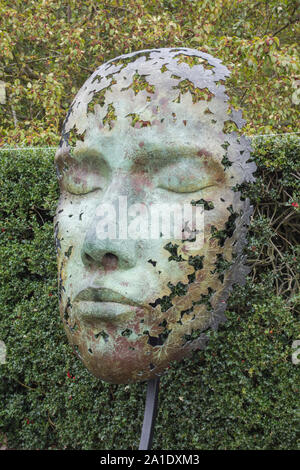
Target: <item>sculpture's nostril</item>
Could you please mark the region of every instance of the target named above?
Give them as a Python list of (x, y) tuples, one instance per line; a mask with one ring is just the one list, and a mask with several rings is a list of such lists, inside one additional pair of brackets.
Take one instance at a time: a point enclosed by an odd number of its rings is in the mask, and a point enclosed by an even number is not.
[(101, 263), (105, 270), (114, 270), (117, 268), (118, 264), (118, 257), (115, 255), (111, 253), (106, 253), (103, 257)]
[(85, 253), (85, 258), (87, 262), (91, 264), (91, 262), (92, 264), (94, 260), (93, 259), (89, 254)]

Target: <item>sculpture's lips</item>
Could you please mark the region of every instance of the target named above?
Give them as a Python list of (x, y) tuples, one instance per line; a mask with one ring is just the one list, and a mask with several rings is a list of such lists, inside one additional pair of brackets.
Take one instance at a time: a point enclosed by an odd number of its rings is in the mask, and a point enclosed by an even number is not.
[(127, 318), (137, 311), (141, 306), (135, 302), (120, 294), (110, 289), (104, 288), (97, 288), (91, 287), (81, 291), (75, 298), (73, 305), (74, 314), (78, 316), (85, 322), (93, 324), (96, 319), (106, 321)]
[(116, 292), (110, 289), (106, 288), (100, 288), (90, 287), (79, 292), (79, 293), (75, 298), (75, 302), (83, 301), (100, 302), (111, 302), (118, 303), (126, 305), (135, 306), (139, 306), (139, 304)]

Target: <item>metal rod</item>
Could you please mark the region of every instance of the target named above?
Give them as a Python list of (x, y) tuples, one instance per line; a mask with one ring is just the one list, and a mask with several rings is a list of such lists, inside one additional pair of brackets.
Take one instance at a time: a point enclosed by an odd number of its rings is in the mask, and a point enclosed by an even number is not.
[(145, 409), (142, 430), (139, 447), (139, 450), (151, 450), (155, 422), (157, 412), (158, 402), (159, 383), (160, 381), (159, 377), (148, 381)]

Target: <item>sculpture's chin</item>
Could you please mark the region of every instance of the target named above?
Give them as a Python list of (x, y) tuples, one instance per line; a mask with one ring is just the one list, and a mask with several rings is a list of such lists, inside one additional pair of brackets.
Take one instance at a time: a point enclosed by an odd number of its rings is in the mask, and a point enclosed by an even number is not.
[[(109, 383), (118, 384), (125, 384), (138, 382), (145, 381), (152, 379), (162, 374), (165, 368), (155, 368), (155, 371), (150, 372), (140, 371), (136, 366), (136, 364), (129, 364), (125, 361), (120, 361), (117, 367), (113, 366), (109, 368), (110, 367), (99, 367), (99, 363), (95, 364), (90, 361), (84, 362), (86, 361), (82, 358), (84, 364), (91, 373), (97, 378)], [(122, 363), (124, 368), (125, 369), (121, 370)]]
[[(96, 377), (104, 381), (117, 384), (122, 384), (146, 381), (161, 375), (167, 368), (172, 361), (180, 360), (189, 355), (192, 350), (203, 348), (205, 335), (201, 333), (209, 326), (211, 313), (207, 311), (205, 305), (194, 306), (195, 312), (197, 308), (198, 317), (182, 324), (173, 322), (169, 328), (160, 325), (160, 318), (157, 319), (158, 326), (154, 322), (149, 327), (149, 319), (143, 309), (138, 308), (131, 320), (126, 319), (120, 324), (111, 322), (87, 321), (81, 321), (77, 318), (75, 323), (64, 321), (65, 329), (70, 343), (88, 370)], [(190, 335), (193, 331), (197, 332), (197, 337)]]
[(155, 365), (150, 361), (154, 361), (154, 354), (159, 351), (154, 351), (150, 355), (148, 350), (142, 346), (136, 345), (135, 349), (129, 349), (130, 346), (124, 342), (122, 350), (117, 350), (113, 349), (104, 351), (97, 350), (92, 355), (83, 344), (79, 351), (83, 352), (80, 356), (84, 364), (93, 375), (98, 378), (107, 382), (118, 384), (132, 383), (151, 379), (160, 375), (167, 366), (169, 362), (165, 361)]
[(90, 372), (96, 377), (102, 380), (110, 383), (121, 384), (131, 383), (149, 380), (161, 375), (168, 366), (171, 361), (179, 360), (188, 355), (190, 351), (190, 347), (183, 347), (175, 342), (170, 337), (168, 342), (162, 345), (153, 346), (148, 342), (149, 338), (146, 334), (135, 340), (130, 340), (126, 337), (118, 337), (114, 342), (110, 339), (103, 339), (91, 342), (91, 336), (87, 341), (85, 336), (72, 335), (68, 332), (69, 341), (74, 347), (78, 356)]

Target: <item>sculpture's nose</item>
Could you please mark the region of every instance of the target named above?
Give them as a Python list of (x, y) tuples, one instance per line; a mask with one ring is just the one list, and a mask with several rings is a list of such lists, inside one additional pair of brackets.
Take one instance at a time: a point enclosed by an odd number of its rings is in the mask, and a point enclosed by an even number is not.
[(116, 239), (99, 239), (95, 230), (91, 227), (87, 233), (81, 251), (81, 257), (85, 266), (95, 267), (106, 270), (129, 269), (135, 266), (136, 262), (136, 241), (131, 239), (124, 240)]
[(97, 267), (104, 270), (129, 269), (136, 265), (137, 255), (137, 240), (129, 237), (127, 227), (127, 218), (125, 215), (130, 204), (136, 202), (136, 196), (126, 172), (124, 176), (119, 170), (112, 180), (110, 185), (101, 197), (100, 202), (95, 212), (95, 216), (88, 227), (86, 233), (81, 252), (81, 255), (84, 265)]

